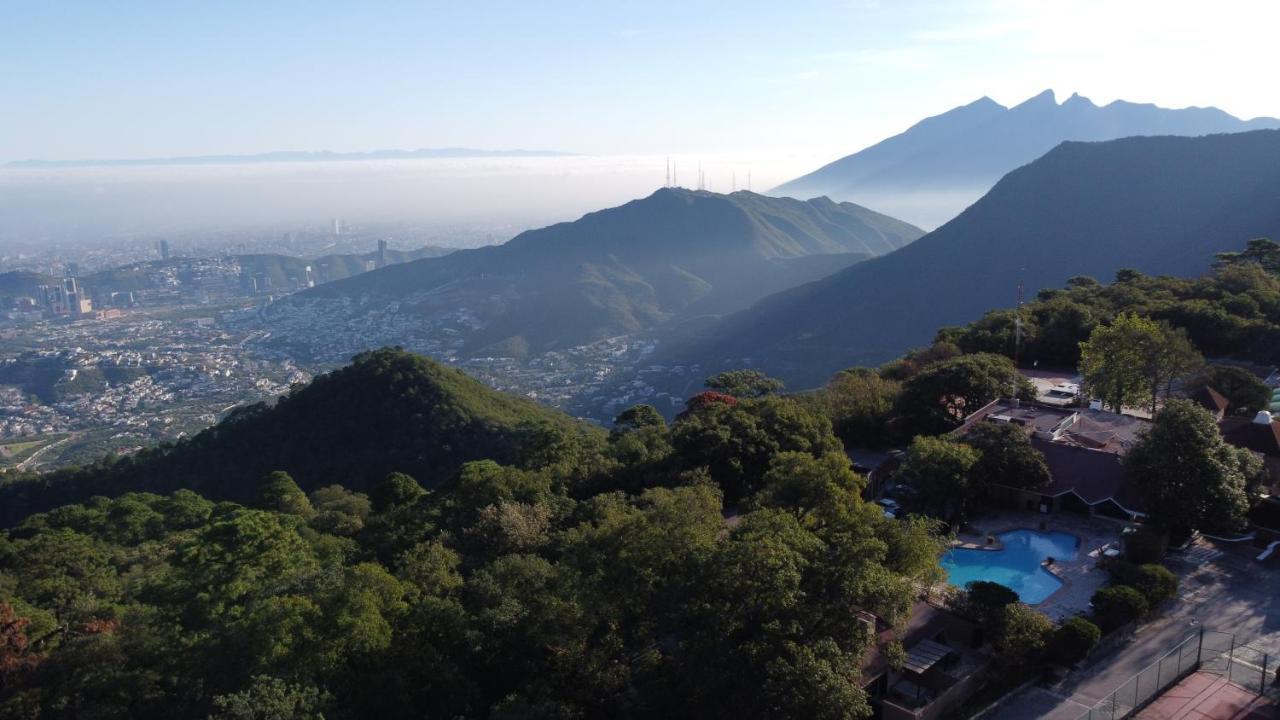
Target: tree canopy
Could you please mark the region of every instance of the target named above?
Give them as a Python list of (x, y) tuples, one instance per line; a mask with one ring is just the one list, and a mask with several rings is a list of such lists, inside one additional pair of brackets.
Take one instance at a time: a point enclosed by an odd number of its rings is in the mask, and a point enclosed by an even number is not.
[(607, 440), (561, 447), (537, 462), (471, 459), (429, 490), (409, 475), (395, 471), (368, 483), (368, 494), (332, 482), (306, 492), (288, 471), (226, 478), (255, 488), (245, 504), (207, 500), (191, 490), (100, 497), (34, 514), (0, 536), (0, 716), (20, 718), (83, 717), (185, 718), (672, 717), (738, 718), (767, 712), (775, 717), (866, 718), (871, 711), (859, 677), (869, 639), (855, 611), (862, 608), (896, 623), (906, 621), (918, 584), (938, 581), (942, 544), (936, 524), (920, 518), (894, 520), (861, 498), (862, 484), (826, 419), (798, 400), (773, 395), (702, 404), (670, 426), (643, 408), (628, 413)]
[(1223, 395), (1229, 403), (1228, 412), (1231, 414), (1251, 416), (1260, 410), (1266, 409), (1270, 405), (1271, 389), (1253, 373), (1241, 367), (1232, 365), (1211, 364), (1204, 367), (1187, 380), (1183, 387), (1184, 394), (1191, 397), (1197, 390), (1211, 389)]
[(740, 399), (755, 399), (778, 394), (784, 389), (784, 384), (779, 380), (772, 378), (757, 370), (742, 369), (725, 371), (711, 377), (705, 381), (705, 386), (710, 390), (733, 396)]
[(1080, 367), (1087, 393), (1102, 399), (1113, 411), (1120, 412), (1126, 406), (1135, 407), (1150, 403), (1153, 412), (1160, 395), (1169, 395), (1174, 382), (1199, 367), (1203, 360), (1188, 338), (1185, 331), (1135, 315), (1121, 313), (1110, 324), (1095, 326), (1087, 341), (1081, 343)]
[(1034, 390), (1007, 357), (987, 353), (958, 356), (928, 365), (917, 374), (905, 381), (897, 401), (898, 411), (916, 432), (932, 434), (949, 430), (960, 424), (963, 419), (995, 399), (1012, 396), (1028, 399), (1034, 398)]
[(1252, 476), (1261, 471), (1260, 465), (1247, 451), (1225, 443), (1212, 417), (1203, 409), (1187, 400), (1171, 400), (1155, 415), (1151, 428), (1124, 457), (1126, 470), (1143, 495), (1150, 518), (1169, 527), (1231, 533), (1242, 528), (1249, 505), (1246, 489)]

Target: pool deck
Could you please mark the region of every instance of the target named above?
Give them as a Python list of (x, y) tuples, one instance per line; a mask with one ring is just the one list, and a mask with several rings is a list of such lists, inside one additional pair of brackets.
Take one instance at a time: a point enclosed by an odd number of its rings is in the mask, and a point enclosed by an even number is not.
[(997, 511), (989, 512), (970, 523), (971, 531), (958, 536), (952, 547), (987, 550), (1003, 549), (998, 536), (992, 544), (987, 544), (987, 536), (995, 536), (1014, 530), (1027, 529), (1045, 532), (1066, 532), (1081, 540), (1075, 560), (1055, 559), (1055, 563), (1045, 568), (1063, 582), (1062, 586), (1043, 601), (1033, 606), (1056, 621), (1087, 612), (1092, 595), (1108, 581), (1108, 574), (1098, 566), (1104, 549), (1118, 547), (1121, 531), (1129, 524), (1107, 518), (1066, 514), (1046, 515), (1026, 512)]

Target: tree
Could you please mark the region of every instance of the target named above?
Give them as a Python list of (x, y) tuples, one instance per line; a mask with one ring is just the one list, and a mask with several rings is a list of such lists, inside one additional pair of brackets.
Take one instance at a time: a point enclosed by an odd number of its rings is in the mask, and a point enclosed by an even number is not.
[(1091, 600), (1096, 618), (1101, 628), (1109, 632), (1131, 622), (1141, 619), (1149, 612), (1149, 605), (1141, 593), (1134, 588), (1123, 585), (1114, 585), (1102, 588), (1094, 593)]
[(957, 344), (945, 338), (949, 333), (945, 329), (939, 332), (939, 338), (930, 346), (910, 350), (900, 358), (883, 365), (877, 371), (885, 379), (901, 382), (909, 379), (934, 364), (960, 356), (963, 352)]
[(1081, 359), (1080, 366), (1087, 392), (1102, 399), (1104, 403), (1116, 412), (1121, 412), (1124, 406), (1137, 406), (1152, 398), (1152, 381), (1150, 375), (1150, 359), (1161, 342), (1161, 328), (1149, 319), (1122, 313), (1110, 324), (1096, 327), (1085, 342), (1080, 343)]
[(1068, 668), (1083, 659), (1091, 652), (1101, 637), (1101, 630), (1097, 625), (1082, 617), (1072, 617), (1059, 626), (1050, 638), (1047, 647), (1047, 656), (1053, 662)]
[(1034, 489), (1049, 485), (1051, 478), (1043, 454), (1033, 446), (1021, 427), (1006, 423), (983, 422), (977, 424), (964, 435), (963, 442), (979, 452), (981, 457), (971, 470), (974, 483), (982, 486), (996, 484), (1017, 488)]
[(710, 403), (684, 416), (672, 427), (671, 438), (675, 459), (685, 471), (706, 467), (713, 481), (721, 487), (727, 502), (736, 502), (758, 492), (773, 459), (779, 452), (794, 451), (819, 456), (829, 452), (842, 453), (842, 446), (832, 433), (829, 422), (790, 398), (768, 397), (760, 400), (729, 403)]
[(830, 419), (835, 433), (847, 447), (865, 446), (879, 447), (893, 440), (889, 425), (897, 398), (901, 392), (901, 383), (883, 378), (873, 370), (866, 368), (853, 368), (838, 373), (819, 394), (818, 404)]
[(1251, 372), (1239, 366), (1215, 364), (1209, 364), (1192, 376), (1183, 387), (1184, 393), (1189, 396), (1201, 389), (1210, 388), (1220, 393), (1228, 400), (1230, 414), (1251, 415), (1268, 407), (1272, 391), (1264, 382)]
[(980, 626), (992, 628), (997, 627), (1005, 607), (1020, 601), (1016, 592), (1004, 585), (989, 581), (976, 580), (968, 583), (963, 592), (954, 602), (957, 612), (973, 621)]
[(373, 488), (370, 494), (372, 508), (375, 512), (382, 513), (396, 507), (404, 507), (412, 504), (425, 495), (426, 491), (422, 487), (415, 479), (403, 473), (393, 472)]
[(1034, 398), (1034, 390), (1009, 359), (998, 355), (982, 353), (971, 355), (964, 355), (932, 364), (905, 382), (898, 400), (898, 410), (914, 433), (934, 434), (948, 431), (981, 407), (1002, 396), (1011, 394), (1024, 399)]
[(8, 603), (0, 602), (0, 690), (6, 685), (6, 679), (9, 675), (34, 668), (39, 662), (40, 656), (31, 649), (25, 631), (30, 622), (27, 618), (17, 616), (12, 606)]
[(942, 438), (920, 435), (915, 438), (907, 451), (902, 464), (895, 475), (895, 479), (907, 486), (909, 493), (908, 503), (910, 508), (952, 523), (964, 518), (970, 505), (978, 495), (970, 472), (980, 458), (980, 453), (967, 445)]
[(610, 435), (615, 436), (629, 432), (649, 428), (666, 429), (665, 419), (652, 405), (642, 404), (631, 407), (614, 418), (614, 427)]
[(1185, 329), (1172, 327), (1166, 322), (1161, 322), (1158, 327), (1158, 336), (1154, 345), (1148, 350), (1145, 368), (1147, 379), (1150, 384), (1151, 412), (1156, 413), (1158, 398), (1171, 396), (1175, 382), (1183, 378), (1204, 364), (1204, 360), (1200, 353), (1191, 342)]
[(1215, 268), (1222, 269), (1229, 266), (1246, 263), (1255, 263), (1271, 274), (1280, 274), (1280, 244), (1266, 238), (1258, 238), (1248, 241), (1245, 250), (1237, 252), (1223, 252), (1216, 255)]
[(1111, 324), (1094, 327), (1087, 341), (1080, 344), (1080, 366), (1088, 393), (1101, 398), (1117, 413), (1126, 405), (1133, 406), (1149, 401), (1154, 414), (1160, 396), (1168, 396), (1175, 382), (1203, 364), (1203, 359), (1188, 337), (1185, 330), (1132, 314), (1120, 313)]
[(263, 509), (295, 515), (309, 519), (315, 512), (306, 495), (290, 475), (283, 471), (274, 471), (266, 476), (259, 485), (257, 500), (257, 507)]
[(210, 716), (210, 720), (324, 720), (324, 706), (331, 699), (316, 688), (291, 684), (281, 679), (267, 676), (254, 677), (252, 685), (243, 691), (214, 698), (215, 712)]
[(1008, 668), (1022, 668), (1038, 661), (1054, 628), (1053, 622), (1045, 615), (1020, 602), (1007, 605), (1001, 610), (995, 644), (997, 655), (997, 662)]
[(818, 458), (807, 453), (795, 452), (783, 452), (774, 457), (764, 478), (764, 487), (756, 497), (757, 504), (789, 510), (809, 524), (824, 524), (847, 516), (860, 503), (859, 495), (864, 483), (852, 470), (847, 456), (840, 453), (828, 453)]
[(1151, 607), (1155, 607), (1175, 596), (1178, 585), (1178, 577), (1162, 565), (1151, 563), (1136, 565), (1121, 563), (1112, 568), (1112, 575), (1118, 584), (1129, 586), (1139, 591)]
[(324, 532), (345, 536), (353, 536), (363, 529), (365, 521), (372, 512), (371, 501), (365, 494), (352, 492), (339, 485), (330, 485), (313, 491), (309, 497), (316, 514), (311, 521), (312, 526)]
[(710, 390), (730, 395), (739, 399), (757, 399), (768, 396), (779, 394), (784, 388), (782, 381), (769, 377), (757, 370), (741, 369), (721, 372), (705, 380), (705, 386)]
[(1150, 518), (1168, 527), (1224, 532), (1231, 532), (1243, 527), (1248, 506), (1246, 470), (1250, 469), (1235, 449), (1224, 442), (1217, 426), (1207, 411), (1187, 400), (1170, 400), (1155, 416), (1148, 432), (1143, 435), (1124, 458), (1126, 472), (1141, 492)]

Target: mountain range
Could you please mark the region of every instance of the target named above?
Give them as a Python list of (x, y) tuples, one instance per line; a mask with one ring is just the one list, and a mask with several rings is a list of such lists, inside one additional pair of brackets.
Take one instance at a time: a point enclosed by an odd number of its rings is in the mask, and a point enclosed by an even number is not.
[(1124, 137), (1166, 135), (1190, 136), (1280, 128), (1280, 120), (1268, 117), (1244, 121), (1216, 108), (1163, 109), (1154, 105), (1117, 101), (1101, 106), (1075, 93), (1060, 105), (1049, 89), (1011, 108), (986, 97), (915, 124), (905, 131), (776, 188), (770, 194), (803, 197), (823, 196), (867, 204), (927, 228), (937, 227), (981, 196), (1005, 174), (1038, 158), (1063, 141), (1101, 141)]
[[(924, 234), (919, 228), (854, 204), (820, 198), (808, 201), (770, 197), (743, 191), (728, 195), (666, 187), (645, 198), (563, 223), (523, 233), (503, 245), (455, 252), (447, 256), (403, 264), (332, 283), (287, 298), (268, 307), (265, 316), (277, 339), (304, 356), (330, 352), (335, 360), (354, 349), (404, 341), (407, 332), (448, 340), (463, 355), (514, 357), (577, 346), (620, 335), (651, 330), (667, 323), (741, 310), (766, 295), (820, 277), (855, 262), (900, 248)], [(335, 337), (354, 338), (356, 346), (335, 345)]]
[(842, 367), (880, 364), (930, 340), (940, 327), (974, 320), (987, 309), (1014, 305), (1021, 282), (1029, 294), (1084, 274), (1106, 280), (1125, 267), (1151, 274), (1194, 276), (1207, 270), (1216, 253), (1240, 248), (1247, 239), (1262, 236), (1280, 237), (1280, 129), (1196, 137), (1136, 137), (1104, 142), (1068, 142), (1002, 178), (988, 194), (949, 223), (896, 252), (845, 269), (820, 280), (771, 296), (662, 351), (665, 362), (700, 363), (708, 373), (722, 367), (756, 367), (785, 379), (792, 388), (817, 386)]

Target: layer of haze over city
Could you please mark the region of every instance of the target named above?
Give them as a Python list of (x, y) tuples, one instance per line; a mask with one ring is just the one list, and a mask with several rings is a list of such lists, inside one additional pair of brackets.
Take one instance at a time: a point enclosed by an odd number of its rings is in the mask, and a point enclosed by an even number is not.
[[(469, 227), (454, 244), (500, 241), (520, 231), (642, 196), (664, 183), (670, 162), (680, 185), (695, 187), (700, 167), (706, 189), (762, 191), (903, 130), (920, 119), (988, 95), (1009, 107), (1049, 87), (1063, 100), (1077, 90), (1100, 105), (1119, 98), (1171, 107), (1211, 104), (1242, 118), (1280, 113), (1272, 30), (1280, 24), (1280, 6), (1267, 2), (1078, 2), (889, 2), (846, 0), (790, 3), (380, 3), (374, 8), (345, 2), (221, 3), (192, 8), (167, 3), (15, 2), (0, 8), (0, 119), (0, 243), (73, 240), (155, 233), (324, 225), (337, 215), (351, 223), (410, 222), (441, 229)], [(88, 166), (90, 161), (253, 155), (285, 151), (354, 153), (417, 148), (517, 149), (566, 155), (351, 161)], [(12, 164), (30, 160), (71, 163), (66, 166)]]

